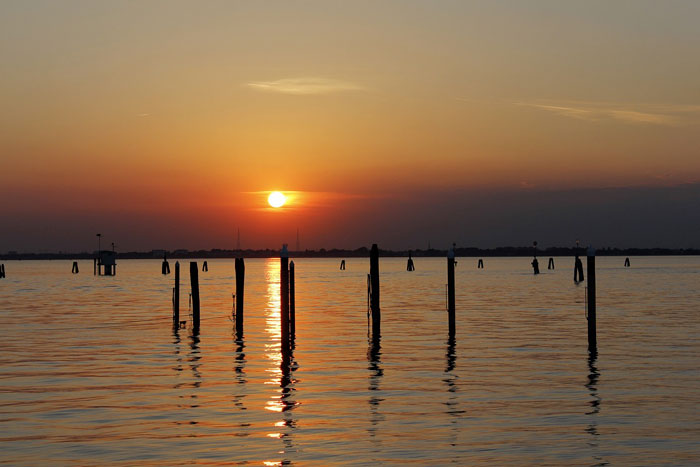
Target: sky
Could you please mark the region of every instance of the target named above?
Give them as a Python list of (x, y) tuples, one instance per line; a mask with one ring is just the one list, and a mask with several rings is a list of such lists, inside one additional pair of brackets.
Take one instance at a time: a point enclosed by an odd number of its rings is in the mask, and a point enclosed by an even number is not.
[[(512, 245), (570, 246), (578, 239), (597, 246), (699, 248), (700, 240), (700, 2), (694, 1), (334, 1), (259, 2), (229, 1), (4, 1), (0, 5), (0, 251), (87, 251), (95, 248), (95, 233), (121, 250), (236, 248), (239, 230), (242, 248), (278, 248), (283, 243), (304, 248), (356, 248), (376, 243), (391, 249), (460, 246), (490, 247)], [(276, 210), (266, 205), (267, 194), (274, 189), (290, 195), (287, 205)]]

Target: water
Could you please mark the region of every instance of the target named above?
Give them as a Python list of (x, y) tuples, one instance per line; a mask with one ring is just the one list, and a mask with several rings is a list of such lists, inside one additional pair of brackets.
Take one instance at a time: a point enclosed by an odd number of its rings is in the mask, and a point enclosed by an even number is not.
[[(366, 287), (368, 259), (347, 259), (347, 271), (339, 271), (337, 259), (296, 259), (297, 333), (292, 368), (281, 369), (279, 311), (279, 260), (246, 260), (245, 340), (236, 342), (231, 323), (234, 260), (208, 260), (209, 272), (200, 272), (202, 319), (199, 336), (189, 329), (171, 330), (171, 290), (174, 277), (160, 275), (160, 261), (119, 260), (116, 277), (93, 277), (91, 260), (80, 262), (81, 274), (71, 275), (71, 261), (6, 262), (7, 279), (0, 279), (0, 316), (5, 337), (0, 355), (0, 462), (16, 465), (67, 464), (155, 465), (248, 463), (254, 465), (303, 464), (454, 464), (683, 465), (700, 463), (700, 375), (697, 362), (700, 354), (700, 257), (632, 257), (632, 268), (622, 268), (623, 258), (598, 257), (598, 357), (588, 357), (584, 285), (574, 285), (572, 258), (556, 258), (556, 270), (532, 276), (528, 258), (485, 258), (486, 270), (476, 270), (476, 258), (457, 259), (457, 340), (448, 340), (445, 306), (446, 260), (416, 258), (416, 272), (405, 272), (405, 259), (381, 259), (382, 336), (378, 348), (368, 339)], [(183, 266), (181, 319), (187, 319), (188, 268)]]

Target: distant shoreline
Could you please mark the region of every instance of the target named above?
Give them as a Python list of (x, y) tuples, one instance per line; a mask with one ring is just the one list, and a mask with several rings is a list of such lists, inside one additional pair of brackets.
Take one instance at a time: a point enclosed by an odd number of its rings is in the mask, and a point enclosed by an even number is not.
[[(211, 250), (176, 250), (172, 251), (156, 250), (145, 252), (117, 252), (119, 259), (162, 259), (164, 255), (169, 259), (212, 258), (270, 258), (279, 257), (279, 250), (266, 249), (260, 250), (231, 250), (213, 249)], [(617, 248), (602, 248), (596, 250), (596, 256), (700, 256), (700, 249), (632, 248), (623, 249)], [(457, 257), (532, 257), (534, 252), (533, 247), (502, 247), (490, 249), (472, 248), (458, 248), (454, 251)], [(10, 252), (5, 254), (0, 254), (0, 260), (67, 260), (92, 259), (96, 256), (95, 252), (67, 253), (20, 253)], [(290, 257), (305, 258), (338, 258), (369, 257), (369, 248), (364, 247), (353, 250), (331, 249), (289, 251)], [(577, 253), (577, 248), (550, 247), (545, 249), (537, 249), (537, 255), (550, 257), (573, 256)], [(410, 250), (413, 257), (445, 257), (448, 250), (427, 249), (425, 250)], [(409, 250), (379, 250), (382, 257), (408, 257)], [(578, 249), (578, 255), (585, 256), (587, 250), (582, 247)]]

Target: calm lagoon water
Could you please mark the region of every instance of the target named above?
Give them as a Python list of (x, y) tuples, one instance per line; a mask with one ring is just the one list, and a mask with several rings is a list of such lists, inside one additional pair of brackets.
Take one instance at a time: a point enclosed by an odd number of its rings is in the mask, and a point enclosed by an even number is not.
[[(573, 258), (556, 258), (556, 269), (533, 277), (528, 258), (486, 258), (484, 270), (476, 270), (477, 258), (460, 258), (457, 270), (457, 336), (449, 341), (445, 305), (446, 260), (416, 258), (416, 272), (405, 272), (406, 259), (381, 259), (382, 333), (379, 349), (368, 341), (366, 283), (369, 259), (347, 259), (347, 271), (338, 271), (339, 259), (296, 259), (297, 333), (292, 368), (281, 369), (279, 313), (279, 260), (246, 260), (245, 335), (239, 342), (232, 331), (233, 260), (208, 260), (209, 272), (200, 272), (202, 319), (199, 336), (190, 329), (171, 329), (171, 276), (160, 275), (160, 260), (118, 260), (117, 277), (93, 277), (91, 260), (80, 262), (81, 274), (71, 275), (71, 261), (6, 262), (7, 279), (0, 279), (0, 315), (4, 336), (0, 360), (0, 462), (15, 465), (156, 465), (249, 463), (253, 465), (416, 464), (690, 465), (700, 463), (700, 257), (632, 257), (632, 268), (623, 268), (623, 257), (598, 257), (597, 262), (598, 314), (598, 356), (588, 356), (584, 304), (585, 284), (573, 284)], [(183, 260), (182, 319), (187, 319), (188, 265)]]

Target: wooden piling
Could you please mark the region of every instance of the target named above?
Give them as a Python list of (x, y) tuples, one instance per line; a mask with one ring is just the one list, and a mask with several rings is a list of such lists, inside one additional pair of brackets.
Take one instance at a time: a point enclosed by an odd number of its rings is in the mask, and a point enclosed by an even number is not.
[(292, 342), (294, 342), (295, 336), (295, 265), (292, 260), (289, 265), (289, 310), (290, 332), (290, 338)]
[(342, 260), (341, 261), (340, 266), (340, 270), (345, 270), (346, 268), (346, 263), (344, 259)]
[(450, 336), (454, 336), (456, 331), (456, 321), (455, 278), (455, 252), (453, 247), (448, 251), (447, 260), (448, 298), (448, 308), (449, 334)]
[(596, 288), (595, 265), (595, 250), (589, 246), (587, 253), (587, 271), (588, 275), (587, 290), (587, 309), (588, 331), (588, 341), (589, 351), (596, 351), (597, 347), (596, 328)]
[(477, 268), (479, 269), (483, 269), (484, 268), (484, 264), (483, 259), (479, 259), (478, 262)]
[(174, 282), (173, 297), (173, 327), (179, 327), (179, 316), (180, 294), (180, 267), (179, 262), (176, 261), (175, 266)]
[(204, 272), (208, 272), (208, 265), (207, 261), (205, 261), (203, 262), (202, 271)]
[(555, 269), (554, 260), (554, 259), (550, 257), (548, 263), (548, 270), (552, 270)]
[(624, 262), (624, 267), (630, 267), (630, 261), (629, 257), (626, 257), (625, 261)]
[(411, 272), (416, 270), (415, 269), (414, 262), (412, 258), (412, 254), (410, 250), (409, 252), (409, 257), (407, 263), (407, 271)]
[(162, 264), (162, 271), (161, 271), (163, 275), (166, 275), (170, 273), (170, 269), (169, 264), (165, 256), (164, 256)]
[(97, 258), (93, 258), (93, 271), (94, 275), (97, 275)]
[(192, 307), (193, 329), (198, 331), (200, 324), (200, 297), (199, 292), (198, 271), (197, 262), (190, 262), (191, 295)]
[(72, 274), (77, 274), (79, 273), (78, 262), (76, 261), (74, 261), (72, 267)]
[(244, 303), (245, 267), (243, 258), (236, 258), (235, 263), (236, 289), (236, 333), (239, 339), (242, 337), (243, 333)]
[(370, 306), (372, 318), (372, 330), (373, 334), (379, 335), (381, 323), (380, 300), (379, 267), (379, 252), (377, 244), (373, 244), (370, 253)]
[(284, 244), (280, 254), (280, 297), (281, 333), (281, 338), (282, 352), (284, 353), (289, 351), (289, 345), (290, 343), (289, 334), (289, 263), (287, 245)]
[(584, 276), (582, 262), (577, 254), (575, 258), (574, 271), (574, 282), (579, 283), (577, 282), (581, 282), (584, 280)]
[(2, 264), (0, 266), (0, 278), (4, 278), (6, 277), (5, 272), (5, 266), (6, 265)]

